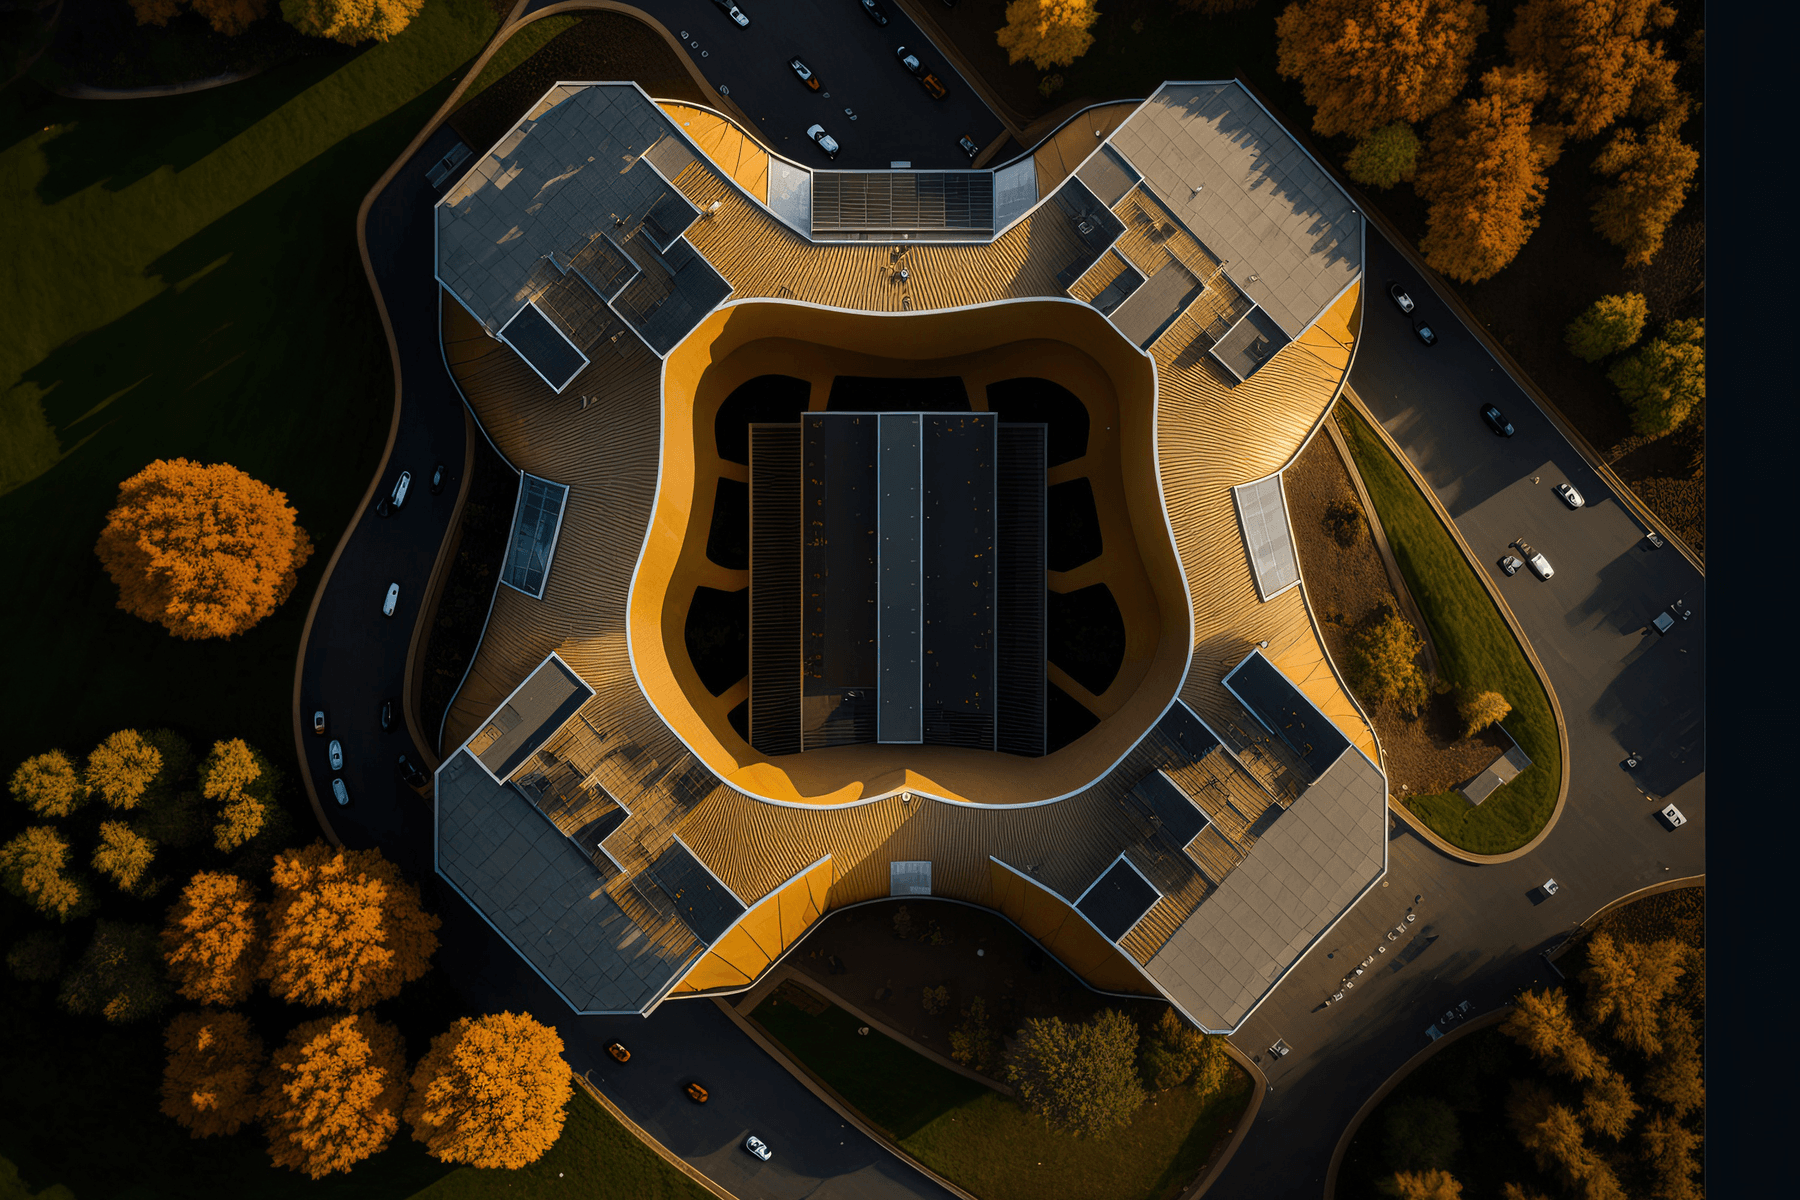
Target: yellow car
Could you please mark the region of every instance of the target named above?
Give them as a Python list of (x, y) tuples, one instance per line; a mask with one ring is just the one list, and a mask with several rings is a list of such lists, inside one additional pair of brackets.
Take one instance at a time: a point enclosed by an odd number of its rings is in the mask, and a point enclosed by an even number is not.
[(686, 1085), (685, 1092), (694, 1102), (704, 1104), (709, 1098), (707, 1090), (695, 1081)]
[(621, 1063), (629, 1062), (631, 1056), (629, 1051), (620, 1042), (613, 1042), (606, 1047), (607, 1052), (616, 1060)]

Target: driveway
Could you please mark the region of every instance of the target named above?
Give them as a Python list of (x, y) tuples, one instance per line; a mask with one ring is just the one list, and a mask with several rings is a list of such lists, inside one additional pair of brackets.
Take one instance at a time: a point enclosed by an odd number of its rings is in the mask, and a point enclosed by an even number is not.
[[(1467, 1000), (1469, 1015), (1493, 1010), (1526, 987), (1559, 981), (1539, 956), (1605, 903), (1639, 888), (1704, 872), (1706, 825), (1703, 704), (1705, 603), (1702, 578), (1677, 551), (1649, 549), (1642, 527), (1393, 247), (1372, 230), (1367, 244), (1369, 298), (1351, 384), (1421, 471), (1504, 593), (1545, 666), (1564, 711), (1570, 743), (1569, 797), (1558, 823), (1537, 850), (1508, 864), (1475, 866), (1445, 857), (1399, 825), (1390, 832), (1388, 877), (1305, 958), (1232, 1040), (1259, 1061), (1273, 1089), (1243, 1145), (1208, 1196), (1223, 1199), (1320, 1195), (1333, 1149), (1352, 1116), (1381, 1083), (1430, 1041), (1425, 1030)], [(1550, 582), (1502, 575), (1494, 563), (1520, 535), (1546, 554), (1557, 571)], [(1384, 294), (1387, 280), (1400, 280), (1441, 335), (1438, 345), (1426, 348)], [(1643, 631), (1650, 618), (1679, 597), (1695, 615), (1666, 637)], [(1518, 430), (1510, 440), (1494, 436), (1477, 416), (1482, 403), (1499, 405)], [(1670, 833), (1654, 815), (1670, 799), (1690, 818), (1686, 826)], [(1572, 481), (1589, 503), (1570, 512), (1549, 489)], [(1323, 1004), (1369, 955), (1376, 959), (1339, 1003)], [(1634, 773), (1619, 765), (1632, 749), (1646, 758)], [(1562, 890), (1547, 900), (1535, 889), (1553, 876)], [(1267, 1050), (1280, 1037), (1294, 1049), (1277, 1060)]]

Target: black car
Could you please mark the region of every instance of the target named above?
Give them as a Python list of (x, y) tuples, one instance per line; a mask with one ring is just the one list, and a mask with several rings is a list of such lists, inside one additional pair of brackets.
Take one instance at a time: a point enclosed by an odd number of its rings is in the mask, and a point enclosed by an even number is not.
[(1481, 415), (1484, 420), (1497, 435), (1504, 437), (1512, 437), (1516, 431), (1514, 427), (1496, 406), (1489, 404), (1482, 407)]
[(969, 136), (965, 135), (959, 139), (959, 146), (970, 160), (974, 160), (980, 152), (980, 148)]
[(866, 16), (879, 26), (885, 27), (889, 22), (889, 17), (883, 8), (874, 0), (860, 0), (861, 6)]
[(1390, 282), (1388, 286), (1388, 293), (1402, 313), (1410, 315), (1415, 311), (1415, 303), (1407, 292), (1396, 282)]
[(1422, 320), (1414, 320), (1414, 331), (1417, 337), (1427, 346), (1434, 345), (1439, 338), (1430, 325)]
[(384, 701), (381, 709), (380, 720), (382, 731), (391, 732), (398, 723), (400, 708), (398, 700), (390, 698)]
[(790, 60), (789, 64), (790, 68), (808, 89), (816, 92), (821, 89), (821, 84), (815, 73), (799, 57)]
[(405, 753), (401, 753), (397, 760), (397, 773), (402, 782), (415, 790), (425, 789), (428, 784), (428, 778), (424, 771)]
[(430, 481), (430, 493), (435, 494), (441, 494), (447, 479), (447, 467), (441, 463), (436, 465)]

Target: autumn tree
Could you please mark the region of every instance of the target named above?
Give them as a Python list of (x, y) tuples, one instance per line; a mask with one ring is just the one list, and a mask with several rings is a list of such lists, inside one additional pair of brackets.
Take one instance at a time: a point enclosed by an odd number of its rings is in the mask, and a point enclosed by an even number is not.
[(252, 22), (269, 14), (269, 0), (129, 0), (140, 25), (147, 24), (165, 26), (186, 5), (206, 20), (216, 32), (229, 36), (244, 33)]
[(1455, 1113), (1446, 1102), (1435, 1097), (1416, 1096), (1396, 1103), (1387, 1117), (1383, 1130), (1383, 1149), (1386, 1162), (1403, 1172), (1431, 1173), (1446, 1170), (1461, 1148), (1462, 1140)]
[(1580, 1118), (1588, 1130), (1616, 1141), (1622, 1138), (1641, 1109), (1627, 1081), (1618, 1072), (1609, 1070), (1598, 1074), (1584, 1090)]
[(1465, 694), (1458, 703), (1458, 712), (1464, 726), (1464, 738), (1472, 737), (1481, 731), (1502, 721), (1512, 710), (1511, 705), (1500, 692), (1482, 691), (1474, 694)]
[(1207, 1034), (1189, 1025), (1171, 1007), (1165, 1009), (1143, 1043), (1142, 1064), (1144, 1077), (1152, 1090), (1161, 1091), (1191, 1082), (1196, 1096), (1205, 1097), (1218, 1090), (1228, 1077), (1231, 1067), (1224, 1038)]
[(1093, 45), (1094, 38), (1090, 31), (1099, 15), (1092, 0), (1011, 0), (1005, 10), (1006, 25), (996, 34), (998, 45), (1007, 50), (1009, 64), (1029, 59), (1038, 70), (1070, 65)]
[(59, 999), (68, 1010), (79, 1015), (98, 1015), (113, 1023), (127, 1023), (154, 1016), (168, 1005), (171, 995), (164, 979), (155, 928), (101, 919), (97, 923), (91, 943), (64, 980)]
[(1276, 21), (1280, 74), (1301, 81), (1306, 102), (1315, 109), (1313, 128), (1322, 135), (1348, 134), (1359, 138), (1397, 122), (1417, 123), (1444, 109), (1463, 90), (1477, 38), (1487, 27), (1486, 8), (1469, 0), (1310, 0), (1289, 5)]
[(1565, 343), (1573, 354), (1587, 362), (1593, 363), (1626, 349), (1635, 344), (1642, 334), (1647, 314), (1647, 301), (1641, 293), (1603, 296), (1570, 323), (1565, 332)]
[(215, 847), (223, 853), (234, 850), (261, 834), (277, 810), (276, 797), (281, 781), (280, 772), (261, 754), (241, 739), (216, 742), (200, 770), (201, 794), (216, 806), (218, 819), (213, 829)]
[(1530, 991), (1523, 993), (1501, 1027), (1503, 1032), (1545, 1064), (1547, 1069), (1583, 1083), (1608, 1069), (1607, 1059), (1596, 1051), (1575, 1026), (1564, 992), (1559, 988), (1542, 992)]
[(317, 1179), (335, 1171), (347, 1171), (356, 1163), (387, 1148), (397, 1130), (406, 1088), (404, 1046), (398, 1031), (367, 1014), (323, 1017), (297, 1026), (263, 1075), (260, 1109), (273, 1162)]
[(31, 904), (43, 915), (65, 922), (86, 914), (94, 903), (91, 885), (80, 875), (67, 871), (71, 846), (53, 826), (33, 826), (24, 830), (0, 848), (0, 883), (10, 892)]
[(1658, 121), (1641, 136), (1631, 128), (1619, 128), (1592, 165), (1595, 172), (1617, 181), (1603, 190), (1591, 209), (1594, 228), (1607, 240), (1625, 251), (1627, 266), (1647, 266), (1660, 250), (1667, 227), (1683, 206), (1700, 164), (1699, 152), (1679, 137), (1679, 122)]
[(1419, 246), (1431, 265), (1459, 282), (1473, 283), (1491, 277), (1514, 259), (1537, 226), (1547, 184), (1545, 171), (1558, 155), (1559, 143), (1553, 131), (1533, 129), (1532, 107), (1542, 94), (1542, 76), (1497, 69), (1483, 76), (1481, 96), (1465, 101), (1431, 122), (1425, 163), (1418, 172), (1415, 188), (1429, 204), (1426, 233)]
[(951, 1033), (949, 1037), (951, 1056), (954, 1060), (979, 1072), (988, 1073), (994, 1068), (995, 1039), (991, 1029), (985, 999), (976, 995), (962, 1012), (963, 1021)]
[(1460, 1200), (1462, 1193), (1461, 1184), (1448, 1172), (1440, 1168), (1421, 1172), (1399, 1172), (1377, 1184), (1381, 1193), (1397, 1200)]
[(1668, 939), (1647, 943), (1617, 941), (1604, 930), (1591, 937), (1587, 949), (1587, 965), (1580, 975), (1586, 992), (1588, 1017), (1598, 1026), (1612, 1022), (1612, 1033), (1620, 1042), (1648, 1056), (1662, 1051), (1660, 1028), (1664, 997), (1673, 991), (1684, 970), (1685, 948), (1678, 942)]
[(1007, 1055), (1005, 1072), (1021, 1103), (1056, 1129), (1081, 1137), (1099, 1137), (1127, 1124), (1147, 1097), (1135, 1069), (1139, 1031), (1130, 1017), (1108, 1008), (1084, 1024), (1068, 1023), (1057, 1017), (1027, 1019)]
[(123, 892), (132, 893), (146, 882), (146, 873), (154, 859), (157, 847), (155, 841), (138, 833), (123, 821), (105, 821), (99, 825), (99, 841), (92, 859), (93, 868), (112, 879)]
[(1702, 1139), (1669, 1114), (1658, 1112), (1648, 1118), (1642, 1133), (1643, 1156), (1653, 1180), (1653, 1194), (1657, 1200), (1700, 1200), (1701, 1192), (1692, 1178), (1700, 1168), (1695, 1156)]
[(1653, 1060), (1645, 1078), (1645, 1085), (1650, 1095), (1666, 1106), (1678, 1119), (1704, 1106), (1705, 1094), (1699, 1036), (1692, 1017), (1684, 1008), (1674, 1005), (1663, 1020), (1661, 1053)]
[(1706, 382), (1703, 319), (1670, 322), (1658, 337), (1613, 365), (1607, 375), (1632, 413), (1632, 422), (1635, 432), (1656, 436), (1667, 434), (1684, 424), (1697, 406), (1705, 400)]
[(556, 1032), (527, 1015), (506, 1012), (457, 1021), (435, 1040), (414, 1071), (404, 1115), (415, 1136), (437, 1160), (480, 1167), (517, 1169), (539, 1160), (559, 1138), (571, 1092), (571, 1071), (562, 1057), (563, 1044)]
[(1585, 1143), (1581, 1123), (1574, 1112), (1555, 1101), (1548, 1091), (1534, 1085), (1516, 1082), (1507, 1106), (1507, 1121), (1523, 1147), (1532, 1153), (1541, 1170), (1557, 1173), (1572, 1190), (1579, 1190), (1586, 1200), (1624, 1200), (1625, 1195), (1610, 1164)]
[(29, 983), (44, 983), (52, 981), (61, 973), (65, 949), (62, 937), (49, 930), (35, 930), (8, 948), (6, 961), (9, 972), (18, 980)]
[(200, 872), (192, 878), (171, 910), (161, 936), (163, 953), (179, 994), (202, 1004), (233, 1005), (248, 999), (255, 981), (263, 944), (262, 909), (249, 882), (232, 873)]
[(1665, 57), (1662, 42), (1651, 40), (1652, 31), (1669, 27), (1676, 11), (1659, 0), (1528, 0), (1517, 8), (1506, 41), (1516, 66), (1540, 72), (1571, 137), (1581, 141), (1598, 135), (1632, 109), (1635, 99), (1641, 108), (1667, 94), (1676, 64)]
[(41, 817), (65, 817), (86, 802), (90, 793), (79, 771), (69, 756), (60, 750), (52, 750), (27, 759), (15, 770), (10, 782), (11, 795)]
[(1431, 692), (1430, 682), (1415, 661), (1423, 646), (1422, 640), (1409, 621), (1385, 605), (1367, 625), (1356, 633), (1351, 642), (1348, 664), (1351, 674), (1363, 696), (1373, 703), (1392, 704), (1401, 711), (1414, 715), (1428, 702)]
[(228, 638), (253, 626), (287, 599), (314, 547), (283, 494), (225, 463), (209, 466), (178, 459), (158, 460), (120, 485), (118, 504), (110, 511), (95, 550), (120, 592), (118, 608), (163, 626), (179, 639)]
[(258, 1077), (267, 1055), (248, 1018), (236, 1012), (209, 1011), (177, 1015), (165, 1030), (164, 1041), (168, 1053), (161, 1090), (161, 1111), (188, 1129), (194, 1138), (231, 1135), (255, 1119), (258, 1102)]
[(1365, 185), (1385, 189), (1415, 178), (1421, 144), (1411, 125), (1404, 122), (1395, 122), (1370, 132), (1353, 148), (1346, 160), (1346, 170), (1353, 180)]
[(84, 778), (90, 791), (98, 795), (111, 807), (123, 810), (135, 809), (163, 768), (160, 751), (135, 730), (121, 730), (110, 735), (88, 755)]
[(371, 39), (384, 42), (404, 31), (423, 6), (424, 0), (281, 0), (280, 7), (285, 20), (303, 34), (330, 39), (346, 45), (355, 45)]
[(290, 1002), (361, 1009), (398, 994), (403, 984), (423, 976), (437, 947), (438, 918), (423, 909), (418, 892), (378, 850), (346, 850), (315, 841), (311, 846), (276, 855), (273, 872), (274, 895), (269, 907), (269, 945), (260, 972), (274, 995)]

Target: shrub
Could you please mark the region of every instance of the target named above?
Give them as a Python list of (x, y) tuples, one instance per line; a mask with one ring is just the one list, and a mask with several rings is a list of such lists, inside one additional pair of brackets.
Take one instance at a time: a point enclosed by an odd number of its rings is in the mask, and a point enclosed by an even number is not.
[(261, 1040), (243, 1014), (213, 1011), (177, 1015), (164, 1032), (167, 1055), (161, 1091), (161, 1111), (188, 1129), (194, 1138), (231, 1135), (255, 1119), (257, 1104), (257, 1077), (267, 1055)]
[(1360, 539), (1364, 525), (1364, 514), (1357, 504), (1341, 499), (1332, 499), (1325, 507), (1323, 523), (1327, 531), (1339, 545), (1345, 548), (1354, 547)]
[(261, 754), (241, 739), (216, 742), (200, 770), (201, 793), (217, 805), (218, 819), (214, 827), (214, 843), (219, 852), (228, 853), (253, 840), (265, 831), (276, 808), (276, 797), (282, 778), (280, 772)]
[(1208, 1096), (1222, 1085), (1231, 1069), (1223, 1038), (1207, 1034), (1186, 1024), (1171, 1006), (1164, 1010), (1143, 1045), (1142, 1073), (1151, 1090), (1161, 1091), (1191, 1082), (1197, 1095)]
[(11, 795), (41, 817), (66, 817), (86, 801), (90, 793), (80, 773), (69, 756), (60, 750), (53, 750), (26, 759), (15, 771), (10, 781)]
[(127, 1023), (154, 1016), (166, 1007), (171, 997), (163, 976), (155, 931), (153, 927), (103, 920), (97, 922), (93, 939), (64, 982), (60, 998), (66, 1009), (79, 1015), (98, 1015), (113, 1023)]
[(908, 939), (911, 935), (913, 926), (911, 916), (906, 905), (899, 905), (893, 915), (892, 922), (894, 936), (902, 940)]
[(1360, 692), (1371, 702), (1392, 705), (1402, 712), (1415, 716), (1430, 699), (1431, 683), (1415, 661), (1423, 646), (1422, 640), (1409, 621), (1384, 604), (1367, 625), (1353, 636), (1348, 657), (1350, 672)]
[(1646, 297), (1638, 293), (1603, 296), (1568, 325), (1565, 334), (1565, 343), (1573, 354), (1587, 362), (1593, 363), (1635, 345), (1642, 334), (1647, 313)]
[(518, 1169), (540, 1159), (559, 1138), (572, 1089), (570, 1068), (562, 1057), (563, 1044), (557, 1033), (526, 1014), (507, 1012), (458, 1021), (436, 1039), (414, 1071), (404, 1115), (418, 1141), (438, 1160), (487, 1168)]
[(921, 998), (922, 1008), (927, 1014), (935, 1015), (941, 1012), (949, 1005), (949, 991), (946, 985), (922, 988)]
[(969, 1007), (963, 1010), (963, 1020), (950, 1035), (951, 1056), (954, 1060), (979, 1072), (991, 1073), (994, 1063), (995, 1039), (990, 1027), (985, 1000), (977, 995), (971, 1001)]
[[(185, 0), (197, 14), (205, 18), (216, 32), (229, 36), (244, 33), (252, 22), (265, 16), (269, 10), (269, 0)], [(184, 0), (129, 0), (140, 24), (164, 26), (179, 12)]]
[(1465, 695), (1458, 705), (1458, 712), (1464, 726), (1464, 738), (1471, 738), (1483, 730), (1500, 722), (1512, 711), (1510, 704), (1500, 692), (1484, 691), (1471, 695)]
[(1351, 178), (1365, 185), (1385, 189), (1415, 178), (1421, 144), (1411, 125), (1401, 121), (1373, 130), (1354, 147), (1346, 161), (1346, 169)]
[(1100, 1137), (1128, 1123), (1147, 1097), (1135, 1070), (1139, 1035), (1135, 1023), (1119, 1011), (1107, 1009), (1085, 1024), (1070, 1024), (1056, 1017), (1028, 1019), (1018, 1034), (1006, 1062), (1006, 1076), (1024, 1107), (1044, 1118), (1050, 1127), (1080, 1137)]

